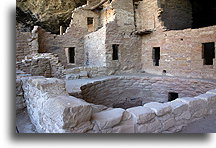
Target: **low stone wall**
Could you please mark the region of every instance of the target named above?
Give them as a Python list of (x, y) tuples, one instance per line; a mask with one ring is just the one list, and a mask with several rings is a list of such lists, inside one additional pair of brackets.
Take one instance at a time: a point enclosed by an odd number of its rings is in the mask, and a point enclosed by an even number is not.
[(32, 122), (36, 128), (39, 133), (52, 133), (81, 132), (85, 132), (90, 129), (91, 129), (92, 125), (90, 121), (89, 121), (91, 117), (92, 113), (92, 108), (89, 103), (86, 103), (85, 101), (69, 96), (65, 90), (65, 86), (64, 81), (54, 78), (34, 77), (29, 78), (22, 78), (24, 94), (27, 106), (28, 113)]
[(69, 69), (66, 69), (65, 72), (66, 75), (65, 76), (66, 79), (69, 80), (77, 79), (82, 78), (88, 78), (102, 76), (107, 75), (106, 72), (106, 67), (102, 67), (90, 66), (85, 66), (81, 67), (77, 67)]
[(187, 125), (187, 124), (197, 120), (209, 114), (215, 113), (215, 102), (216, 90), (211, 90), (204, 94), (197, 96), (193, 98), (185, 97), (187, 98), (180, 98), (171, 102), (165, 103), (160, 103), (154, 102), (148, 103), (143, 106), (134, 107), (126, 110), (118, 108), (107, 110), (93, 114), (92, 122), (94, 123), (94, 129), (89, 132), (98, 133), (172, 133), (180, 131), (182, 127)]
[(16, 61), (20, 61), (24, 59), (24, 57), (28, 55), (29, 53), (30, 55), (30, 50), (31, 46), (30, 48), (31, 38), (31, 33), (29, 32), (21, 32), (16, 29)]
[(16, 79), (16, 113), (18, 113), (23, 109), (27, 106), (26, 105), (24, 97), (24, 92), (23, 94), (21, 79)]
[(31, 74), (35, 76), (55, 77), (61, 78), (64, 77), (64, 67), (60, 62), (58, 57), (56, 54), (48, 53), (45, 53), (41, 54), (35, 54), (27, 56), (26, 59), (21, 61), (22, 62), (17, 62), (17, 69), (19, 69), (27, 73)]
[(174, 92), (178, 93), (179, 97), (193, 97), (200, 94), (204, 93), (209, 90), (215, 88), (214, 82), (197, 79), (186, 79), (174, 77), (170, 77), (164, 76), (165, 77), (151, 76), (116, 76), (116, 77), (98, 81), (81, 86), (81, 91), (82, 99), (95, 104), (100, 104), (105, 105), (111, 107), (117, 107), (126, 108), (135, 106), (142, 105), (149, 102), (168, 102), (168, 92)]
[(18, 70), (16, 70), (16, 114), (21, 112), (21, 110), (22, 112), (25, 107), (26, 109), (26, 103), (24, 97), (24, 92), (22, 88), (22, 83), (21, 78), (31, 77), (31, 75), (30, 74), (26, 74), (25, 72)]
[(118, 108), (108, 108), (104, 106), (91, 104), (77, 98), (69, 96), (65, 89), (64, 81), (55, 78), (33, 77), (28, 78), (22, 78), (23, 88), (29, 115), (38, 132), (53, 133), (171, 133), (180, 131), (182, 127), (209, 114), (215, 113), (215, 102), (216, 90), (211, 90), (203, 94), (193, 97), (189, 97), (179, 98), (171, 102), (165, 103), (152, 102), (144, 105), (126, 109)]

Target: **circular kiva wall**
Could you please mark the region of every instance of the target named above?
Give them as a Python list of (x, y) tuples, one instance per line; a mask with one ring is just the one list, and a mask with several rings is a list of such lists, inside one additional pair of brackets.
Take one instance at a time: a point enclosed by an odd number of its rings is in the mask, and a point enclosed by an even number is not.
[(124, 109), (136, 106), (139, 106), (149, 102), (167, 102), (168, 100), (169, 93), (178, 93), (178, 97), (193, 97), (201, 94), (211, 89), (215, 88), (214, 82), (195, 79), (185, 79), (170, 77), (144, 77), (136, 76), (138, 77), (124, 76), (119, 76), (114, 78), (110, 78), (100, 81), (98, 81), (81, 86), (81, 91), (82, 99), (88, 102), (100, 105), (104, 105), (109, 107), (124, 108)]

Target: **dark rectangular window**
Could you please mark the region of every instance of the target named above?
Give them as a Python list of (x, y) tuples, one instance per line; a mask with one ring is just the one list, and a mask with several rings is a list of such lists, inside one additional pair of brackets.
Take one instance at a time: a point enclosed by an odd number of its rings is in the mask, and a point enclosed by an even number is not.
[(113, 44), (112, 46), (113, 52), (112, 56), (112, 60), (118, 60), (119, 56), (118, 58), (119, 51), (119, 47), (118, 49), (119, 45), (117, 44)]
[(89, 25), (93, 24), (93, 17), (87, 17), (87, 25)]
[(209, 42), (211, 43), (203, 43), (202, 46), (202, 57), (204, 61), (204, 63), (202, 64), (207, 65), (213, 65), (213, 60), (215, 57), (215, 43), (213, 42)]
[(75, 63), (75, 47), (71, 47), (68, 49), (69, 63)]
[(94, 21), (94, 18), (92, 17), (87, 17), (87, 20), (88, 32), (93, 32), (94, 30), (94, 23), (93, 25)]
[(152, 50), (152, 56), (153, 62), (153, 66), (159, 66), (160, 54), (160, 47), (154, 47)]
[(178, 98), (178, 93), (174, 92), (169, 92), (168, 95), (168, 101), (172, 101)]

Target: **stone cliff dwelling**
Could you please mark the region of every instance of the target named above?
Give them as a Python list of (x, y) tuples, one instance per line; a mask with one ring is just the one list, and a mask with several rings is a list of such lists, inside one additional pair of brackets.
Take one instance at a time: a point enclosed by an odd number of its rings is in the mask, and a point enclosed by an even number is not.
[(76, 8), (72, 12), (71, 21), (68, 27), (59, 26), (59, 34), (48, 32), (40, 26), (36, 26), (29, 32), (23, 32), (18, 25), (16, 29), (16, 93), (17, 131), (22, 133), (20, 123), (21, 114), (26, 114), (30, 120), (35, 132), (42, 133), (170, 133), (179, 132), (188, 125), (209, 116), (215, 116), (215, 98), (216, 94), (215, 81), (215, 1), (191, 0), (87, 0), (86, 4)]

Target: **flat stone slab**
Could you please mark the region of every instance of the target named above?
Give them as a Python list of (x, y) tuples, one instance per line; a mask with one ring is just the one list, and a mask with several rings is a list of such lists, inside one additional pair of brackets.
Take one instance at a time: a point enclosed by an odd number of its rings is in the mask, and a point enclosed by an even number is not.
[(123, 114), (125, 111), (125, 110), (120, 108), (117, 108), (113, 109), (107, 110), (93, 114), (92, 118), (93, 122), (95, 122), (98, 126), (100, 130), (109, 128), (114, 127), (112, 126), (119, 124), (122, 119)]
[(154, 118), (156, 116), (154, 112), (154, 111), (149, 108), (141, 106), (137, 106), (139, 107), (135, 107), (127, 109), (126, 111), (132, 114), (136, 121), (136, 123), (141, 124), (145, 123), (150, 120)]
[(44, 106), (46, 106), (44, 109), (45, 114), (49, 117), (54, 121), (61, 123), (61, 127), (62, 125), (64, 129), (70, 129), (74, 127), (83, 122), (85, 122), (89, 121), (92, 115), (92, 108), (90, 104), (80, 99), (70, 96), (59, 96), (52, 99), (49, 99), (46, 103), (45, 101)]
[(155, 102), (152, 102), (145, 104), (144, 107), (147, 107), (151, 109), (155, 112), (157, 116), (162, 116), (172, 111), (172, 110), (171, 106), (167, 103), (161, 103)]
[(208, 102), (200, 98), (195, 98), (185, 97), (184, 98), (180, 98), (176, 99), (179, 100), (188, 104), (189, 106), (189, 110), (192, 115), (192, 117), (196, 118), (200, 118), (201, 117), (207, 113), (207, 107), (208, 109), (207, 103)]
[(211, 114), (215, 111), (216, 107), (216, 94), (212, 93), (205, 93), (207, 94), (202, 94), (194, 98), (200, 99), (199, 98), (207, 102), (208, 109), (208, 113)]
[(213, 94), (216, 95), (216, 89), (212, 89), (214, 90), (210, 90), (205, 93), (209, 94)]
[(188, 104), (179, 100), (176, 100), (169, 102), (170, 107), (171, 105), (172, 111), (174, 114), (175, 115), (177, 116), (182, 114), (183, 112), (188, 110)]

